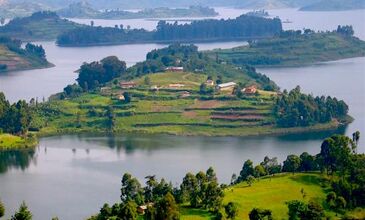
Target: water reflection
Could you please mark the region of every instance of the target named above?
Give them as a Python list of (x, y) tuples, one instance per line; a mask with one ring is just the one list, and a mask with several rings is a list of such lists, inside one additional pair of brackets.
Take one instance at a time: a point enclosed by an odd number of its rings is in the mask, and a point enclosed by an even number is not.
[(10, 150), (6, 151), (0, 151), (0, 173), (4, 173), (13, 168), (22, 170), (23, 171), (28, 168), (30, 164), (34, 159), (35, 151), (33, 150)]

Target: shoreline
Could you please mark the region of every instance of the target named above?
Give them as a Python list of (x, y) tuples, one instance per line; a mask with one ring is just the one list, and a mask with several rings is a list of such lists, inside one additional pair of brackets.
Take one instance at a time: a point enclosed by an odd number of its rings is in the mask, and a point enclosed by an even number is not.
[(187, 137), (248, 137), (271, 136), (281, 136), (297, 134), (309, 134), (315, 132), (329, 132), (333, 131), (334, 132), (341, 128), (342, 128), (353, 122), (355, 120), (350, 116), (349, 116), (341, 122), (337, 121), (333, 121), (328, 123), (315, 125), (306, 127), (300, 127), (284, 128), (269, 126), (263, 126), (259, 128), (265, 128), (265, 130), (260, 132), (250, 132), (235, 134), (236, 133), (229, 134), (225, 134), (217, 135), (217, 134), (200, 131), (182, 132), (156, 131), (136, 129), (129, 130), (125, 129), (120, 130), (112, 132), (104, 131), (106, 130), (90, 129), (81, 129), (77, 130), (69, 129), (64, 129), (56, 131), (42, 132), (42, 131), (35, 133), (37, 138), (43, 138), (74, 134), (79, 135), (85, 134), (96, 135), (108, 135), (135, 134), (158, 135), (165, 135)]
[(0, 74), (7, 73), (11, 73), (23, 71), (33, 70), (42, 69), (47, 69), (55, 67), (56, 65), (52, 63), (48, 62), (48, 64), (44, 66), (40, 67), (33, 67), (23, 68), (19, 68), (11, 70), (0, 71)]

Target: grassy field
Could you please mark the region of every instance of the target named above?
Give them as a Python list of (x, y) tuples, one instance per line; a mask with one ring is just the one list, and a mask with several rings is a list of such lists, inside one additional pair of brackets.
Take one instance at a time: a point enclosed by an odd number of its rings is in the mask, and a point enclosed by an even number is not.
[(207, 52), (212, 58), (218, 55), (219, 59), (226, 61), (235, 65), (242, 66), (247, 64), (258, 67), (271, 67), (294, 66), (298, 66), (309, 65), (321, 62), (330, 61), (348, 58), (365, 56), (365, 42), (353, 37), (344, 37), (335, 33), (315, 33), (315, 34), (296, 36), (298, 37), (280, 37), (259, 41), (248, 46), (243, 46), (230, 49), (219, 49)]
[(37, 142), (35, 139), (25, 138), (8, 134), (0, 134), (0, 150), (4, 150), (17, 149), (29, 148), (35, 146)]
[[(149, 74), (150, 84), (146, 86), (144, 77), (135, 79), (136, 87), (131, 89), (122, 89), (116, 84), (109, 84), (108, 92), (103, 92), (86, 93), (78, 97), (64, 100), (51, 100), (44, 108), (44, 112), (51, 112), (55, 114), (38, 117), (45, 122), (40, 131), (40, 135), (81, 132), (109, 132), (106, 125), (108, 119), (106, 115), (107, 109), (112, 105), (115, 117), (113, 131), (118, 133), (129, 132), (154, 133), (166, 133), (176, 135), (232, 136), (242, 136), (268, 134), (295, 133), (308, 131), (332, 129), (337, 128), (338, 124), (336, 121), (324, 124), (318, 124), (311, 127), (289, 128), (279, 128), (275, 126), (275, 119), (272, 113), (276, 93), (260, 91), (256, 94), (244, 95), (241, 99), (228, 92), (217, 92), (213, 95), (199, 95), (199, 85), (206, 80), (206, 75), (193, 73), (166, 73)], [(128, 92), (132, 98), (132, 102), (128, 103), (118, 100), (118, 96), (124, 92)], [(170, 88), (169, 85), (178, 83), (183, 84), (181, 88)], [(157, 86), (159, 90), (152, 90), (150, 86)], [(188, 96), (182, 97), (183, 92), (188, 92)]]
[[(294, 174), (283, 174), (270, 178), (269, 177), (257, 180), (250, 187), (245, 183), (238, 184), (225, 190), (224, 204), (231, 202), (237, 203), (239, 210), (238, 215), (236, 219), (248, 219), (249, 212), (254, 208), (271, 209), (273, 214), (273, 218), (277, 220), (288, 219), (288, 211), (286, 203), (287, 201), (298, 200), (307, 202), (312, 199), (319, 201), (320, 203), (324, 203), (328, 189), (321, 186), (320, 180), (322, 178), (320, 174), (302, 173)], [(213, 217), (206, 212), (202, 210), (188, 209), (183, 207), (181, 210), (182, 215), (182, 219), (196, 220), (205, 219), (213, 219)], [(365, 216), (365, 209), (358, 209), (347, 213), (348, 214), (362, 220)], [(326, 215), (331, 219), (339, 219), (334, 212), (326, 210)], [(305, 195), (303, 197), (302, 189)]]

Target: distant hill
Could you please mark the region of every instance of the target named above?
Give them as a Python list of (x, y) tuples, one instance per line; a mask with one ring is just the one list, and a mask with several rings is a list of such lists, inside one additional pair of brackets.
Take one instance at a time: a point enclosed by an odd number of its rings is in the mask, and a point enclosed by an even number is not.
[(12, 71), (19, 70), (28, 69), (43, 68), (48, 67), (52, 65), (47, 61), (46, 56), (44, 49), (40, 46), (35, 45), (31, 44), (26, 44), (25, 48), (21, 48), (22, 42), (18, 40), (14, 40), (6, 37), (0, 37), (0, 72)]
[(303, 11), (336, 11), (345, 10), (364, 9), (365, 7), (365, 0), (322, 0), (318, 2), (307, 6), (302, 7), (300, 10)]
[(81, 25), (61, 18), (56, 14), (52, 12), (37, 12), (28, 17), (20, 18), (16, 18), (12, 20), (4, 26), (0, 27), (0, 36), (5, 36), (19, 39), (24, 41), (41, 40), (51, 40), (55, 39), (60, 34), (81, 26)]
[(219, 14), (212, 8), (205, 7), (201, 6), (189, 6), (189, 8), (178, 8), (174, 9), (170, 8), (162, 7), (150, 9), (146, 9), (135, 12), (117, 9), (100, 11), (101, 10), (96, 10), (93, 6), (86, 2), (79, 2), (68, 5), (68, 7), (58, 10), (57, 14), (63, 17), (70, 18), (81, 18), (104, 19), (126, 19), (149, 18), (159, 18), (182, 17), (213, 17)]
[(348, 26), (340, 26), (337, 30), (329, 33), (315, 33), (309, 30), (304, 33), (290, 31), (282, 32), (281, 36), (268, 39), (250, 42), (249, 46), (243, 46), (230, 49), (218, 50), (209, 51), (210, 57), (216, 57), (228, 63), (239, 66), (250, 65), (256, 67), (269, 67), (292, 66), (297, 66), (312, 65), (316, 63), (356, 57), (361, 57), (365, 56), (365, 42), (360, 40), (357, 38), (352, 36), (353, 32), (352, 28)]
[(265, 18), (242, 15), (234, 19), (220, 20), (213, 19), (199, 20), (191, 22), (191, 24), (174, 24), (164, 21), (159, 21), (155, 31), (147, 31), (143, 29), (126, 29), (123, 27), (98, 27), (86, 26), (62, 33), (57, 39), (57, 44), (61, 46), (88, 46), (137, 43), (157, 43), (186, 42), (184, 43), (199, 42), (228, 41), (267, 38), (275, 36), (281, 33), (282, 29), (281, 19), (275, 18)]

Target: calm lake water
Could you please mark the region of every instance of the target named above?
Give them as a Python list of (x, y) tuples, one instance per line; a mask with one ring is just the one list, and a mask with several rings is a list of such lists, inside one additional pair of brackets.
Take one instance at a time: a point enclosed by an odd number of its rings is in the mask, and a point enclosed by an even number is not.
[[(305, 151), (314, 154), (318, 153), (321, 141), (332, 132), (321, 133), (272, 137), (247, 138), (239, 137), (180, 137), (161, 135), (148, 136), (144, 135), (120, 135), (115, 137), (78, 135), (42, 138), (39, 147), (32, 153), (9, 152), (0, 154), (0, 198), (6, 203), (8, 218), (24, 199), (34, 214), (34, 219), (48, 220), (57, 215), (63, 220), (83, 219), (98, 211), (104, 202), (116, 202), (119, 198), (120, 179), (124, 172), (130, 172), (142, 182), (145, 176), (155, 174), (159, 177), (164, 177), (175, 185), (179, 183), (186, 172), (191, 171), (206, 170), (210, 165), (215, 168), (220, 181), (228, 183), (233, 172), (238, 174), (244, 161), (251, 158), (257, 164), (267, 155), (278, 157), (280, 162), (289, 154), (299, 154)], [(34, 97), (41, 99), (61, 90), (67, 84), (74, 82), (76, 75), (75, 70), (85, 61), (94, 61), (110, 55), (115, 55), (127, 62), (129, 66), (144, 59), (147, 52), (166, 45), (148, 44), (79, 48), (59, 48), (51, 42), (41, 42), (47, 51), (48, 59), (57, 66), (49, 69), (14, 72), (0, 75), (0, 88), (10, 100), (27, 99)], [(345, 100), (350, 106), (350, 113), (355, 119), (354, 123), (335, 132), (350, 134), (358, 129), (365, 135), (365, 58), (355, 58), (306, 67), (294, 68), (260, 69), (259, 71), (268, 75), (283, 88), (291, 89), (298, 85), (306, 92), (316, 95), (331, 95)], [(359, 38), (365, 39), (364, 10), (345, 12), (300, 12), (290, 9), (283, 10), (270, 10), (269, 13), (274, 16), (279, 16), (284, 20), (288, 19), (294, 23), (284, 24), (284, 28), (300, 28), (307, 27), (319, 30), (332, 30), (339, 24), (352, 24)], [(112, 26), (125, 22), (133, 27), (153, 27), (155, 21), (135, 20), (123, 21), (96, 21), (94, 23)], [(199, 44), (200, 49), (227, 48), (243, 44), (243, 42)], [(218, 8), (223, 18), (239, 16), (244, 10)], [(358, 152), (365, 152), (365, 147), (361, 147)]]

